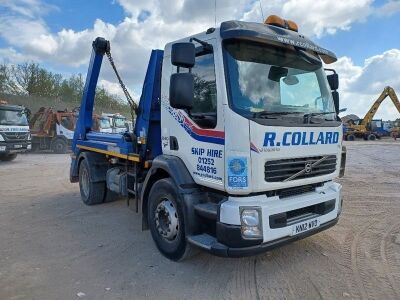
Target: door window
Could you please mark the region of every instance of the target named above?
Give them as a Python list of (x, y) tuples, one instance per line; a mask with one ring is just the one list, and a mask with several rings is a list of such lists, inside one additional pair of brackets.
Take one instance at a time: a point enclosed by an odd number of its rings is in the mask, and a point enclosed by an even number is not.
[(204, 128), (215, 128), (217, 121), (217, 104), (216, 81), (213, 53), (207, 53), (196, 56), (195, 66), (190, 70), (194, 76), (194, 103), (193, 107), (190, 111), (190, 115), (196, 124)]

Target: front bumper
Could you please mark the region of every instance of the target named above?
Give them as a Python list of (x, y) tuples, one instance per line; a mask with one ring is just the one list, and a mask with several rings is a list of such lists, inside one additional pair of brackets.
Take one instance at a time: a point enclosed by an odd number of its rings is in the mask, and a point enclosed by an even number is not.
[(31, 141), (22, 141), (18, 142), (0, 142), (0, 153), (19, 153), (23, 152), (30, 151), (32, 146)]
[(295, 236), (290, 236), (257, 245), (245, 247), (229, 247), (223, 244), (218, 242), (216, 238), (210, 235), (203, 234), (201, 238), (197, 238), (189, 237), (188, 241), (192, 244), (208, 252), (217, 256), (226, 257), (242, 257), (256, 255), (273, 249), (284, 245), (307, 237), (327, 229), (338, 223), (339, 217), (336, 218), (319, 226), (318, 228), (311, 230)]
[[(342, 204), (341, 185), (334, 182), (327, 182), (322, 186), (316, 188), (314, 192), (308, 192), (303, 194), (282, 198), (282, 199), (277, 196), (271, 197), (264, 195), (259, 195), (244, 197), (237, 197), (231, 196), (219, 205), (215, 234), (209, 234), (205, 233), (188, 237), (188, 242), (209, 252), (216, 255), (233, 257), (248, 256), (264, 252), (290, 242), (304, 238), (329, 228), (337, 223), (341, 210)], [(247, 239), (242, 237), (240, 214), (240, 209), (244, 207), (258, 207), (262, 213), (261, 224), (263, 236), (257, 239)], [(293, 227), (303, 222), (310, 220), (315, 218), (319, 220), (319, 226), (299, 234), (293, 235)]]

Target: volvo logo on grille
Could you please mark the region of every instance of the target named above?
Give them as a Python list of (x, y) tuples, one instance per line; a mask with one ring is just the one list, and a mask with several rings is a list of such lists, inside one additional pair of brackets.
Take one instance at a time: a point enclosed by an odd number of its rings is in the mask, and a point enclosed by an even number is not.
[(304, 169), (301, 170), (292, 175), (282, 181), (285, 182), (286, 182), (294, 179), (298, 177), (306, 174), (308, 175), (312, 173), (313, 168), (315, 168), (317, 167), (331, 156), (328, 155), (321, 158), (316, 161), (306, 161), (304, 165), (305, 166)]
[(312, 172), (312, 162), (307, 162), (305, 165), (305, 166), (304, 170), (306, 174), (308, 174)]

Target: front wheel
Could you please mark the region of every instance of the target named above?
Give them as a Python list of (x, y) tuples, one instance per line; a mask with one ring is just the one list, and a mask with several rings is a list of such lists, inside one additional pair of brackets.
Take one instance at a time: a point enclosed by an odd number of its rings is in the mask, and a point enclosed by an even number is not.
[(0, 154), (0, 160), (3, 161), (10, 161), (14, 160), (17, 156), (17, 154), (15, 153), (11, 153), (13, 154)]
[(373, 134), (369, 134), (367, 138), (369, 141), (373, 141), (376, 140), (376, 136)]
[(188, 256), (191, 251), (191, 247), (186, 240), (184, 224), (184, 216), (177, 189), (173, 181), (169, 177), (158, 181), (152, 186), (148, 200), (148, 221), (152, 237), (159, 251), (166, 257), (172, 260), (177, 261), (182, 260)]

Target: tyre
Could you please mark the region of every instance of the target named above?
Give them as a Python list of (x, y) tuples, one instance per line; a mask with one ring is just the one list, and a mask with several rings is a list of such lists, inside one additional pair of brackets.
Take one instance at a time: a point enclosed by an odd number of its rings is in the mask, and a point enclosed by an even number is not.
[(54, 153), (61, 154), (66, 153), (67, 149), (67, 145), (66, 141), (60, 138), (56, 138), (58, 139), (53, 140), (51, 144), (51, 149)]
[(79, 183), (81, 198), (83, 202), (87, 205), (93, 205), (103, 203), (105, 196), (106, 185), (105, 182), (92, 182), (90, 174), (90, 169), (85, 158), (80, 164), (79, 171)]
[(158, 181), (152, 186), (148, 200), (148, 222), (152, 237), (159, 251), (166, 257), (174, 261), (182, 260), (188, 257), (191, 252), (191, 247), (186, 240), (183, 211), (176, 186), (170, 178), (166, 178)]
[(376, 136), (373, 134), (369, 134), (367, 138), (368, 138), (369, 141), (373, 141), (376, 140)]
[(11, 153), (13, 154), (0, 154), (0, 160), (3, 161), (10, 161), (14, 160), (17, 156), (17, 154), (15, 153)]
[(347, 140), (350, 141), (354, 141), (355, 140), (355, 136), (352, 134), (351, 134), (347, 136)]

